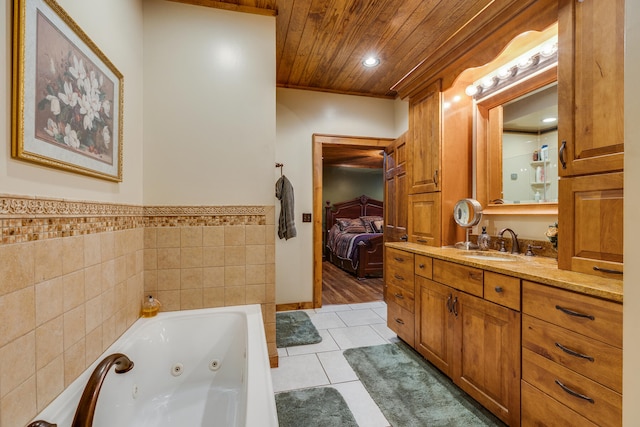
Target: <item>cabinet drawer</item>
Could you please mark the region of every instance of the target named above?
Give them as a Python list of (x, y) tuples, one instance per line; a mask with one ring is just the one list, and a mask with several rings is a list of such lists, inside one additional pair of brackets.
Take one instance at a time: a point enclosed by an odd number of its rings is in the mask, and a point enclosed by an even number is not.
[(521, 427), (555, 426), (553, 425), (564, 426), (597, 427), (596, 425), (571, 409), (560, 403), (524, 381), (521, 381), (521, 397), (522, 401), (521, 414)]
[(488, 271), (484, 271), (484, 298), (488, 300), (515, 310), (520, 311), (520, 279), (513, 277)]
[(432, 262), (432, 258), (426, 256), (420, 255), (415, 255), (415, 274), (424, 277), (428, 279), (432, 279), (432, 271), (433, 267)]
[(622, 305), (588, 296), (530, 282), (523, 280), (523, 312), (532, 316), (549, 322), (622, 349)]
[(483, 297), (483, 270), (450, 262), (434, 259), (433, 262), (433, 280), (438, 282), (479, 297)]
[(394, 303), (390, 302), (387, 305), (387, 326), (397, 334), (402, 339), (412, 347), (414, 347), (414, 341), (415, 325), (414, 314)]
[(574, 410), (593, 422), (602, 426), (619, 426), (622, 422), (622, 395), (585, 377), (559, 365), (527, 349), (523, 349), (522, 356), (522, 379), (547, 394), (554, 399)]
[(622, 350), (604, 343), (577, 334), (555, 325), (551, 324), (524, 314), (522, 328), (522, 346), (551, 360), (583, 375), (622, 394)]
[(412, 292), (414, 291), (414, 255), (410, 253), (391, 248), (387, 248), (387, 255), (385, 264), (386, 272), (385, 279), (387, 284), (390, 284), (404, 288)]
[(385, 299), (387, 303), (394, 303), (402, 307), (413, 314), (415, 310), (415, 296), (414, 292), (409, 291), (404, 288), (396, 286), (392, 284), (387, 284), (386, 291), (386, 297)]

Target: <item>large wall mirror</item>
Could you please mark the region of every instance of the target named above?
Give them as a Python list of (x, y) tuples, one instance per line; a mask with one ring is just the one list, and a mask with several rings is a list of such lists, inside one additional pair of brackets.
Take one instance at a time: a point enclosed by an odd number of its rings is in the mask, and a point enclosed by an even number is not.
[(557, 67), (555, 63), (505, 88), (476, 101), (476, 192), (478, 201), (482, 204), (485, 214), (534, 214), (557, 215), (558, 188), (557, 91)]

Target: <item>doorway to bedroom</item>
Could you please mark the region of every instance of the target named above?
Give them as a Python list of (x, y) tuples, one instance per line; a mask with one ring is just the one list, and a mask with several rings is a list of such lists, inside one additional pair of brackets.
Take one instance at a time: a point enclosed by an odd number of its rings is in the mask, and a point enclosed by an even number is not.
[[(346, 252), (337, 257), (335, 252), (330, 252), (327, 245), (335, 217), (330, 218), (331, 225), (325, 222), (326, 207), (332, 207), (363, 197), (378, 205), (381, 210), (372, 211), (376, 215), (366, 216), (366, 207), (358, 214), (358, 206), (350, 207), (341, 216), (362, 227), (362, 230), (352, 228), (346, 231), (368, 232), (375, 235), (371, 221), (382, 215), (381, 209), (384, 198), (384, 149), (394, 140), (381, 138), (351, 137), (324, 135), (313, 135), (314, 227), (314, 307), (336, 304), (348, 304), (383, 300), (384, 286), (381, 264), (382, 259), (380, 255), (379, 272), (372, 270), (359, 274), (354, 265), (357, 261), (340, 260), (351, 256)], [(382, 253), (382, 234), (379, 233), (380, 253)], [(365, 239), (365, 235), (359, 235), (356, 239)], [(362, 222), (361, 218), (369, 220), (367, 224)], [(370, 260), (368, 265), (374, 266), (375, 262)]]

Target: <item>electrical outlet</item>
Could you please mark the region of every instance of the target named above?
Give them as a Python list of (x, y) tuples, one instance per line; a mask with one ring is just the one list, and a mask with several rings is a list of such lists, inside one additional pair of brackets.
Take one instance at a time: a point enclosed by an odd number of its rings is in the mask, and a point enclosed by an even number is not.
[(311, 222), (312, 220), (312, 214), (310, 213), (303, 213), (302, 216), (302, 222)]

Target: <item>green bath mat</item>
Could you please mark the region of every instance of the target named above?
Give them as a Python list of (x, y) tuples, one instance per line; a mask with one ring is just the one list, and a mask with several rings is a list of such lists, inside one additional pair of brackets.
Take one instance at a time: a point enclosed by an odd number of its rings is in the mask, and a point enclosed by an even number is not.
[(387, 344), (375, 346), (346, 349), (343, 354), (371, 396), (393, 427), (456, 427), (463, 426), (467, 427), (504, 426), (502, 422), (476, 402), (463, 391), (453, 384), (452, 381), (404, 344)]
[(319, 343), (322, 339), (306, 312), (300, 311), (284, 312), (276, 313), (276, 343), (278, 348)]
[(320, 387), (279, 393), (275, 395), (276, 405), (280, 427), (359, 427), (343, 397), (334, 387)]

